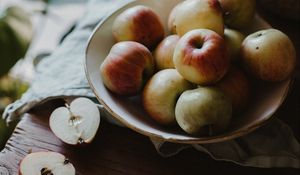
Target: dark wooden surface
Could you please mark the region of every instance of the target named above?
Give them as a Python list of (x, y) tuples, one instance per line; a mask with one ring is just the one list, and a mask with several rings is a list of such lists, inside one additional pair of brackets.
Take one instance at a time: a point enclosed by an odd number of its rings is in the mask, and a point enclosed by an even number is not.
[[(299, 170), (286, 168), (277, 168), (269, 169), (242, 167), (231, 163), (215, 161), (205, 154), (192, 149), (188, 149), (170, 158), (164, 158), (158, 155), (149, 139), (128, 129), (112, 125), (102, 120), (100, 129), (93, 143), (85, 147), (74, 147), (64, 144), (57, 138), (53, 134), (49, 129), (48, 122), (49, 116), (53, 109), (61, 104), (61, 101), (54, 101), (35, 109), (25, 115), (17, 126), (13, 134), (0, 154), (0, 175), (13, 174), (17, 174), (19, 161), (29, 152), (47, 150), (59, 152), (68, 157), (75, 167), (78, 174), (90, 175), (97, 174), (165, 174), (261, 174), (283, 174), (287, 175), (292, 174), (299, 174)], [(293, 41), (296, 47), (298, 55), (296, 75), (295, 82), (285, 102), (280, 108), (277, 113), (278, 117), (290, 125), (299, 141), (300, 125), (300, 77), (299, 60), (300, 46), (299, 23), (292, 22), (264, 15), (264, 17), (271, 23), (273, 27), (281, 30), (288, 34)]]

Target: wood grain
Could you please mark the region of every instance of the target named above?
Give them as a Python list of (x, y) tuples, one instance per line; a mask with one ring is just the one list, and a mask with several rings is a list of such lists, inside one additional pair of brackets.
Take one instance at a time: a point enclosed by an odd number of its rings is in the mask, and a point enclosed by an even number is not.
[(102, 121), (101, 128), (92, 144), (85, 147), (75, 147), (64, 144), (57, 138), (53, 134), (49, 129), (48, 122), (49, 115), (30, 115), (26, 114), (18, 125), (14, 133), (7, 143), (5, 148), (0, 155), (0, 174), (17, 174), (19, 161), (30, 152), (43, 151), (55, 151), (63, 154), (68, 157), (75, 167), (78, 175), (111, 174), (126, 174), (130, 175), (141, 174), (155, 174), (159, 175), (172, 174), (196, 174), (200, 172), (208, 172), (214, 174), (233, 173), (240, 172), (246, 174), (252, 174), (258, 172), (268, 174), (297, 174), (297, 171), (292, 169), (265, 169), (241, 167), (230, 163), (222, 162), (217, 162), (211, 159), (206, 155), (191, 149), (188, 149), (173, 157), (169, 158), (163, 158), (157, 154), (149, 139), (126, 128), (118, 127)]
[[(264, 169), (258, 168), (242, 167), (231, 163), (215, 161), (203, 153), (191, 149), (187, 149), (172, 157), (168, 158), (164, 158), (158, 155), (152, 144), (147, 137), (143, 136), (128, 129), (120, 127), (101, 121), (101, 127), (95, 139), (91, 145), (84, 147), (72, 147), (61, 142), (49, 129), (48, 122), (49, 116), (53, 109), (64, 104), (58, 100), (36, 108), (24, 116), (17, 126), (13, 134), (0, 154), (0, 175), (13, 175), (18, 173), (18, 166), (21, 159), (30, 152), (45, 150), (59, 152), (68, 157), (75, 167), (77, 175), (112, 174), (114, 175), (125, 174), (131, 175), (150, 174), (158, 175), (201, 174), (272, 174), (299, 175), (299, 170), (283, 168)], [(271, 23), (273, 27), (279, 29), (288, 34), (295, 44), (298, 55), (297, 60), (297, 67), (295, 75), (295, 81), (285, 102), (276, 113), (278, 117), (290, 125), (299, 141), (300, 139), (300, 110), (300, 68), (299, 64), (300, 44), (299, 24), (289, 22), (277, 19), (267, 15), (263, 15), (265, 19)]]

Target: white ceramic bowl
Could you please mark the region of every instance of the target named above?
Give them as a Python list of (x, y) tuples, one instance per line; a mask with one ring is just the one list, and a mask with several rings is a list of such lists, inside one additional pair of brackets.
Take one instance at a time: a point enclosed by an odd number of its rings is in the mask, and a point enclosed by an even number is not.
[[(252, 91), (254, 91), (247, 111), (241, 116), (236, 117), (232, 122), (230, 129), (222, 134), (209, 137), (195, 137), (184, 132), (179, 128), (169, 128), (161, 126), (152, 120), (145, 112), (141, 104), (140, 98), (124, 98), (113, 94), (106, 89), (102, 81), (99, 71), (100, 64), (101, 64), (109, 52), (114, 42), (111, 29), (114, 20), (116, 16), (128, 8), (137, 5), (144, 5), (152, 8), (160, 17), (167, 33), (167, 20), (171, 9), (182, 0), (140, 0), (132, 2), (121, 7), (110, 15), (104, 20), (99, 23), (90, 37), (86, 51), (86, 61), (85, 68), (87, 78), (91, 87), (100, 103), (107, 109), (113, 117), (128, 127), (144, 135), (158, 139), (172, 142), (183, 143), (207, 143), (220, 142), (238, 137), (248, 133), (259, 127), (268, 121), (284, 100), (288, 91), (290, 83), (290, 79), (279, 83), (269, 83), (257, 84)], [(249, 33), (260, 29), (271, 28), (268, 24), (260, 18), (256, 16), (252, 26), (247, 29)]]

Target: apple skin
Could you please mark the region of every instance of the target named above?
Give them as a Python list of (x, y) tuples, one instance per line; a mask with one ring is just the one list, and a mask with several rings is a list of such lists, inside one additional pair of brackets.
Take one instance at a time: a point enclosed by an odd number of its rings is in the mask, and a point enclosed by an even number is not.
[(175, 17), (176, 16), (178, 7), (182, 4), (182, 2), (178, 4), (171, 10), (171, 11), (168, 18), (168, 30), (172, 33), (170, 34), (175, 34), (178, 32), (176, 32)]
[(49, 118), (49, 126), (51, 130), (59, 139), (65, 143), (72, 145), (81, 146), (85, 146), (91, 143), (95, 137), (99, 127), (100, 123), (100, 115), (98, 107), (91, 99), (80, 97), (75, 99), (68, 105), (66, 101), (66, 106), (59, 107), (54, 110), (51, 114)]
[(206, 135), (205, 131), (209, 126), (210, 131), (209, 135), (213, 135), (222, 132), (228, 128), (232, 114), (232, 105), (230, 101), (226, 95), (219, 89), (214, 87), (210, 87), (199, 87), (196, 89), (186, 91), (182, 93), (178, 100), (175, 108), (175, 112), (176, 120), (180, 127), (186, 132), (193, 135)]
[[(18, 173), (19, 175), (38, 174), (44, 175), (45, 174), (53, 175), (54, 174), (60, 174), (75, 175), (76, 171), (72, 163), (63, 155), (57, 152), (47, 151), (41, 151), (37, 152), (31, 153), (27, 155), (20, 161), (19, 166)], [(42, 169), (46, 170), (45, 171), (44, 170), (42, 174)]]
[(164, 69), (154, 74), (152, 78), (148, 81), (144, 88), (142, 98), (143, 96), (143, 105), (145, 110), (149, 115), (152, 118), (157, 122), (162, 125), (172, 125), (176, 124), (175, 115), (175, 108), (176, 102), (178, 98), (182, 92), (193, 87), (193, 85), (182, 77), (175, 69)]
[(220, 35), (223, 36), (224, 32), (224, 25), (222, 11), (221, 7), (218, 1), (216, 0), (189, 0), (182, 2), (183, 3), (178, 6), (178, 9), (176, 9), (175, 22), (176, 33), (180, 36), (182, 36), (186, 33), (194, 29), (205, 28), (203, 29), (208, 29), (212, 30), (216, 32)]
[(121, 13), (115, 20), (112, 27), (112, 32), (114, 37), (117, 42), (124, 41), (135, 41), (145, 45), (148, 49), (153, 50), (157, 45), (164, 37), (164, 29), (161, 21), (159, 17), (153, 10), (145, 6), (139, 5), (128, 9)]
[(180, 38), (178, 35), (170, 35), (160, 42), (154, 52), (154, 57), (157, 69), (160, 70), (168, 68), (175, 68), (173, 61), (173, 56), (175, 47)]
[(218, 87), (228, 96), (232, 103), (233, 113), (237, 114), (241, 112), (247, 106), (249, 99), (251, 90), (250, 83), (245, 73), (241, 70), (236, 67), (232, 66), (229, 70), (228, 73), (215, 85)]
[(247, 27), (252, 21), (253, 20), (256, 9), (256, 5), (255, 0), (219, 0), (220, 3), (223, 10), (225, 25), (231, 28), (240, 29)]
[(274, 29), (267, 29), (265, 30), (261, 30), (247, 36), (242, 44), (241, 51), (241, 55), (242, 63), (247, 71), (255, 77), (262, 80), (273, 82), (282, 81), (290, 77), (292, 73), (295, 68), (296, 62), (296, 52), (293, 44), (287, 35), (278, 30)]
[(151, 77), (154, 72), (154, 60), (152, 56), (150, 51), (144, 46), (136, 42), (130, 41), (124, 41), (115, 44), (111, 49), (109, 53), (103, 62), (100, 67), (100, 71), (104, 85), (111, 91), (117, 94), (127, 96), (132, 96), (138, 94), (141, 90), (146, 81)]
[(189, 32), (184, 35), (178, 42), (175, 48), (173, 59), (174, 64), (179, 73), (186, 79), (191, 82), (196, 84), (205, 85), (214, 83), (221, 79), (226, 73), (229, 66), (230, 62), (227, 51), (225, 41), (222, 37), (215, 32), (207, 29), (197, 29)]
[(239, 57), (239, 54), (242, 43), (245, 38), (245, 35), (240, 32), (236, 30), (226, 28), (224, 32), (224, 37), (228, 50), (229, 56), (231, 61), (237, 61)]

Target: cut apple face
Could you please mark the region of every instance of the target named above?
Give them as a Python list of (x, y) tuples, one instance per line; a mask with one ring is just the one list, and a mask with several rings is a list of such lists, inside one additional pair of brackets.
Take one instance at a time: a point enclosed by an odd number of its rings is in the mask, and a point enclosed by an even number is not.
[(49, 125), (53, 133), (64, 142), (68, 144), (74, 145), (86, 143), (90, 143), (96, 135), (100, 122), (100, 114), (96, 104), (89, 99), (85, 98), (78, 98), (72, 101), (70, 105), (65, 107), (60, 107), (53, 111), (50, 117)]
[(28, 154), (21, 162), (19, 171), (21, 175), (33, 175), (37, 174), (44, 175), (75, 175), (75, 168), (65, 156), (59, 153), (53, 152), (36, 152), (34, 153)]

